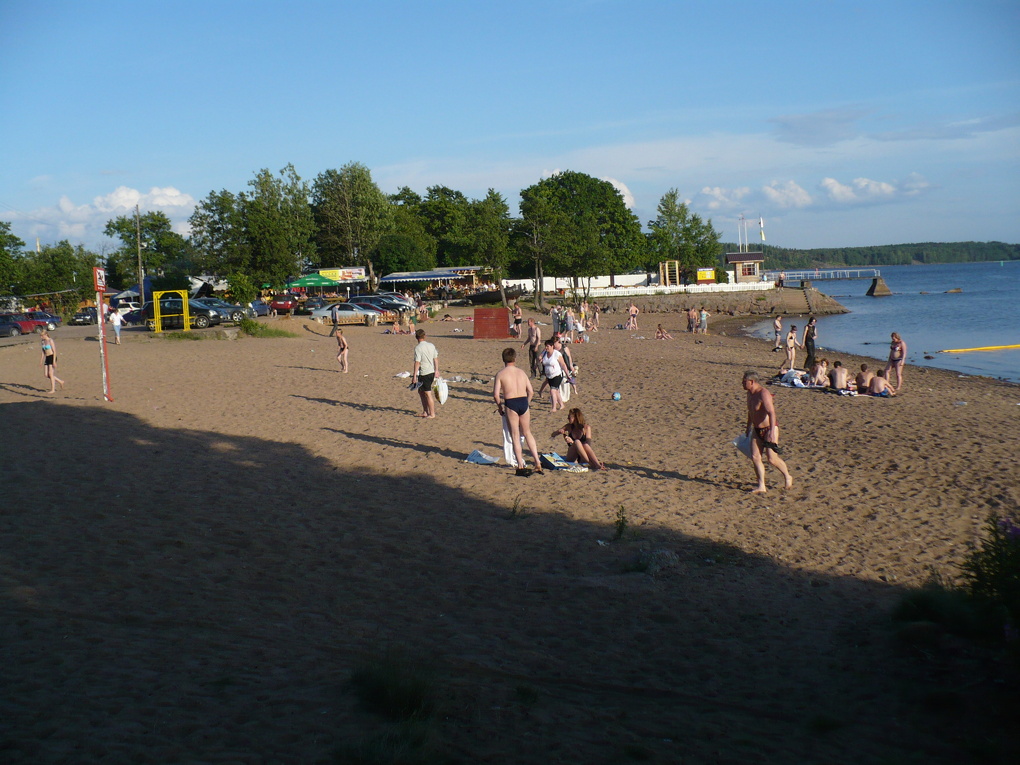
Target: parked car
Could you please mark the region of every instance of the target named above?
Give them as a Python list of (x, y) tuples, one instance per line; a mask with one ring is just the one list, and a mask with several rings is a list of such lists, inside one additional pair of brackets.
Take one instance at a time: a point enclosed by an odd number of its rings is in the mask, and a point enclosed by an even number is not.
[(255, 314), (250, 310), (240, 305), (230, 303), (220, 298), (209, 297), (207, 298), (202, 298), (203, 303), (217, 307), (226, 311), (228, 315), (228, 320), (238, 324), (244, 317)]
[(362, 318), (369, 315), (374, 315), (378, 316), (381, 312), (375, 309), (364, 307), (347, 302), (341, 302), (316, 309), (311, 312), (312, 319), (330, 321), (332, 317), (332, 310), (334, 304), (338, 308), (341, 317), (358, 316)]
[(250, 303), (250, 309), (256, 317), (269, 315), (270, 312), (270, 308), (267, 302), (260, 300), (255, 300)]
[(123, 301), (123, 300), (118, 303), (115, 310), (123, 316), (128, 313), (135, 310), (140, 310), (142, 306), (139, 303), (131, 301)]
[(288, 295), (277, 295), (270, 301), (269, 305), (271, 310), (280, 311), (295, 311), (298, 305), (298, 299), (293, 295), (286, 294)]
[(329, 304), (329, 301), (322, 297), (311, 297), (304, 302), (304, 309), (311, 311), (321, 308)]
[(43, 311), (29, 311), (24, 314), (30, 318), (35, 320), (44, 321), (48, 330), (51, 331), (55, 330), (62, 322), (62, 317)]
[(0, 315), (0, 336), (9, 337), (16, 337), (24, 334), (21, 323), (17, 321), (9, 315)]
[(416, 303), (400, 293), (383, 291), (375, 293), (376, 295), (390, 299), (404, 304), (409, 308), (416, 308)]
[(414, 310), (413, 307), (409, 306), (404, 302), (398, 301), (384, 296), (376, 295), (365, 296), (359, 297), (357, 302), (361, 304), (368, 304), (375, 305), (387, 311), (402, 313), (403, 312)]
[(47, 329), (47, 322), (40, 320), (30, 318), (24, 314), (3, 314), (13, 321), (19, 324), (22, 334), (26, 334), (34, 332), (41, 333)]
[(349, 301), (348, 304), (356, 306), (373, 311), (378, 314), (382, 314), (387, 312), (386, 308), (370, 303), (359, 301)]
[(124, 323), (131, 325), (143, 323), (144, 319), (144, 312), (140, 307), (139, 309), (133, 310), (123, 315), (122, 319)]
[[(163, 329), (184, 328), (184, 307), (182, 299), (160, 299), (161, 324)], [(221, 324), (221, 315), (214, 309), (198, 304), (194, 300), (189, 300), (188, 310), (191, 326), (199, 329)], [(155, 329), (155, 308), (153, 302), (149, 301), (143, 307), (143, 314), (147, 327), (151, 330)]]
[(89, 325), (97, 323), (97, 308), (90, 306), (82, 309), (75, 313), (71, 320), (68, 323), (72, 325)]

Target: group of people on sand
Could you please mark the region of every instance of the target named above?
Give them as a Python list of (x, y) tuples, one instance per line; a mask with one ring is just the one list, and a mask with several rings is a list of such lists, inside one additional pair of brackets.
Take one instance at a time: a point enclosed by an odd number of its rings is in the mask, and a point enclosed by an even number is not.
[[(492, 395), (500, 415), (505, 418), (513, 447), (516, 464), (516, 476), (526, 476), (544, 473), (536, 441), (531, 429), (530, 403), (535, 393), (528, 373), (516, 366), (516, 348), (508, 347), (502, 351), (503, 367), (494, 378)], [(562, 436), (568, 448), (565, 460), (585, 462), (599, 470), (606, 470), (605, 466), (597, 457), (592, 446), (592, 431), (579, 407), (569, 410), (567, 424), (552, 432), (551, 437)], [(560, 341), (551, 339), (545, 343), (553, 358), (558, 356), (556, 372), (567, 371), (562, 356), (555, 347)], [(527, 468), (521, 443), (523, 437), (534, 462), (534, 468)], [(564, 408), (561, 400), (557, 408), (558, 385), (547, 379), (553, 392), (554, 411)]]
[(601, 311), (597, 305), (583, 301), (577, 308), (567, 305), (561, 306), (555, 305), (550, 308), (550, 317), (552, 324), (553, 332), (562, 336), (566, 342), (571, 343), (583, 341), (585, 334), (599, 331), (599, 316)]
[[(796, 325), (792, 325), (783, 340), (782, 315), (777, 315), (773, 321), (774, 337), (773, 353), (785, 349), (785, 357), (779, 371), (781, 376), (797, 369), (796, 364), (797, 348), (805, 349), (804, 368), (808, 374), (807, 385), (828, 387), (838, 390), (852, 390), (882, 397), (895, 396), (903, 387), (905, 361), (907, 352), (907, 344), (897, 332), (892, 332), (888, 362), (884, 369), (872, 374), (864, 363), (861, 372), (851, 381), (847, 371), (838, 360), (829, 370), (827, 359), (816, 359), (817, 319), (811, 316), (799, 340)], [(896, 378), (896, 386), (891, 385), (894, 373)]]

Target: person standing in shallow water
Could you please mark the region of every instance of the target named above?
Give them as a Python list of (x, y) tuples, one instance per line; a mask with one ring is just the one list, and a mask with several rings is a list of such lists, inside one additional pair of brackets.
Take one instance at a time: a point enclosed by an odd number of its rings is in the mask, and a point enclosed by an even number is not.
[(793, 481), (786, 464), (778, 455), (779, 426), (773, 400), (771, 393), (760, 384), (757, 372), (749, 370), (743, 374), (742, 386), (747, 394), (747, 410), (746, 431), (752, 435), (751, 456), (757, 478), (757, 486), (752, 493), (766, 494), (764, 458), (781, 472), (785, 480), (785, 488), (792, 488)]

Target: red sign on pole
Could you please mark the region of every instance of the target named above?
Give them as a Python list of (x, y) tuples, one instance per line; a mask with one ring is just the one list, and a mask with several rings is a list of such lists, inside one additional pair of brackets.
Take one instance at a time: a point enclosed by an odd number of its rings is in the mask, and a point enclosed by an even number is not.
[(94, 267), (93, 269), (95, 290), (97, 293), (104, 294), (106, 289), (106, 272), (104, 268)]

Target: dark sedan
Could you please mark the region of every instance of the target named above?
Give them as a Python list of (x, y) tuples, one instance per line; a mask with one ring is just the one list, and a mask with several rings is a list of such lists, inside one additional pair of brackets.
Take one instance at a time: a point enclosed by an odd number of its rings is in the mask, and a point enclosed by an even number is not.
[(97, 323), (97, 309), (91, 306), (82, 309), (75, 313), (69, 323), (73, 325), (91, 325)]

